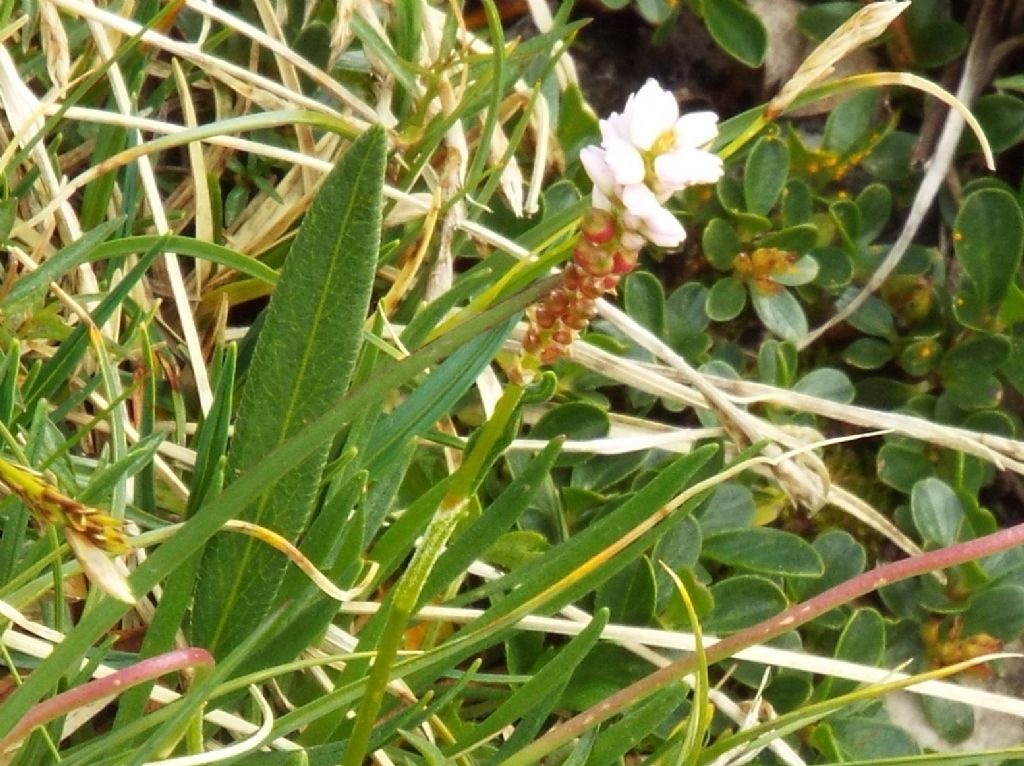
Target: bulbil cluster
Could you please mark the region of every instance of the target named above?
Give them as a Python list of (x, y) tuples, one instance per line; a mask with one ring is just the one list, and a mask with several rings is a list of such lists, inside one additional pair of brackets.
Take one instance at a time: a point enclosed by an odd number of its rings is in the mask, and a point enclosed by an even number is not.
[(610, 212), (592, 207), (584, 215), (580, 235), (573, 249), (573, 261), (563, 269), (561, 282), (542, 302), (529, 310), (529, 327), (523, 341), (523, 351), (541, 365), (551, 364), (567, 352), (569, 347), (581, 331), (585, 329), (595, 310), (595, 299), (615, 290), (621, 278), (636, 266), (639, 250), (624, 247), (613, 216)]

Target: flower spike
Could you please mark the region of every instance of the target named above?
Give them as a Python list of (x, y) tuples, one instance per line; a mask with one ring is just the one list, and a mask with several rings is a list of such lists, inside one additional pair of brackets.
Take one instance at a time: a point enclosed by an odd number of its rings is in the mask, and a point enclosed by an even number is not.
[(716, 183), (723, 173), (722, 160), (704, 148), (717, 136), (717, 115), (707, 111), (681, 115), (675, 97), (651, 78), (627, 100), (624, 110), (600, 121), (602, 144), (583, 148), (579, 158), (593, 183), (592, 207), (583, 214), (580, 235), (572, 250), (572, 262), (564, 268), (561, 284), (528, 313), (529, 327), (523, 339), (523, 354), (512, 376), (523, 382), (532, 379), (537, 369), (566, 354), (595, 311), (595, 300), (615, 290), (622, 277), (636, 267), (640, 249), (648, 243), (667, 248), (677, 248), (686, 237), (679, 219), (663, 205), (673, 194), (695, 184)]

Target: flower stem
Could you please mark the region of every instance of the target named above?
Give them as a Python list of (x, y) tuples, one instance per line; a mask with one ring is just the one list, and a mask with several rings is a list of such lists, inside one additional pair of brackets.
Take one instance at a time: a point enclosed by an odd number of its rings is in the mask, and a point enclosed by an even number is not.
[(54, 719), (102, 698), (118, 694), (136, 685), (154, 680), (169, 673), (195, 666), (213, 668), (214, 658), (203, 648), (181, 648), (146, 659), (106, 676), (75, 687), (36, 704), (18, 722), (7, 736), (0, 743), (0, 753), (21, 740), (36, 728)]
[[(710, 664), (720, 661), (748, 647), (768, 640), (800, 626), (833, 609), (889, 584), (919, 575), (972, 561), (1024, 544), (1024, 524), (1019, 524), (990, 535), (880, 566), (846, 581), (806, 601), (792, 606), (775, 616), (725, 638), (706, 649), (706, 661)], [(635, 682), (551, 730), (503, 762), (501, 766), (524, 766), (534, 763), (593, 727), (672, 683), (676, 683), (696, 669), (696, 655), (689, 655)]]
[(452, 480), (413, 557), (394, 590), (390, 608), (369, 674), (365, 693), (360, 703), (355, 723), (342, 760), (342, 766), (362, 766), (397, 656), (403, 641), (405, 628), (418, 606), (424, 585), (448, 541), (464, 514), (480, 481), (497, 454), (517, 411), (523, 390), (520, 386), (508, 385), (496, 406), (492, 418), (485, 424)]

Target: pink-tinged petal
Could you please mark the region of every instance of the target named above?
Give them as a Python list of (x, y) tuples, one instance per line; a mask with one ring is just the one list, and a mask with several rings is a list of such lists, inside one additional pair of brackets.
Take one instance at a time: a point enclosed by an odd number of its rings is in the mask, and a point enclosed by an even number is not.
[(587, 146), (580, 151), (580, 159), (588, 175), (594, 183), (595, 188), (599, 189), (606, 195), (613, 195), (615, 187), (615, 177), (608, 164), (605, 150), (595, 146)]
[(712, 111), (701, 111), (683, 115), (674, 125), (674, 129), (677, 147), (681, 148), (685, 147), (696, 148), (704, 146), (714, 140), (718, 133), (717, 122), (719, 117)]
[(639, 250), (647, 243), (647, 239), (643, 235), (633, 231), (626, 231), (621, 234), (620, 239), (623, 246), (629, 250)]
[(591, 200), (593, 206), (601, 210), (612, 212), (613, 210), (613, 205), (610, 199), (596, 184), (592, 191)]
[(722, 159), (713, 154), (693, 149), (685, 149), (658, 156), (654, 162), (655, 175), (663, 190), (675, 192), (694, 184), (716, 183), (723, 173)]
[(636, 95), (629, 121), (630, 136), (633, 143), (641, 150), (648, 152), (661, 135), (673, 129), (679, 115), (677, 102), (673, 94), (661, 88), (655, 80), (649, 79)]
[(653, 243), (662, 247), (677, 247), (686, 237), (685, 231), (676, 217), (666, 209), (660, 208), (645, 219), (647, 224), (643, 232)]
[(607, 118), (599, 121), (599, 125), (602, 137), (602, 142), (621, 141), (630, 142), (629, 125), (629, 121), (625, 115), (617, 113), (613, 113)]
[(646, 185), (637, 184), (624, 187), (621, 193), (623, 203), (629, 214), (644, 219), (662, 207), (653, 193)]
[(619, 141), (605, 142), (606, 160), (616, 183), (623, 185), (643, 183), (646, 173), (643, 158), (634, 146), (628, 143)]
[(627, 125), (632, 118), (635, 109), (636, 93), (631, 93), (627, 98), (625, 106), (621, 115), (618, 113), (614, 113), (616, 116), (621, 116), (625, 121)]

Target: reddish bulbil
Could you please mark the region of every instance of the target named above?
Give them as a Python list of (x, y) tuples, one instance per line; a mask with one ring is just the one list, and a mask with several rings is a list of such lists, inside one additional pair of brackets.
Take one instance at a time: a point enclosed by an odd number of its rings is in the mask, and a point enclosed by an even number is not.
[(574, 261), (587, 275), (600, 276), (608, 273), (612, 270), (613, 260), (609, 252), (584, 240), (580, 240), (575, 247), (573, 253)]
[(563, 270), (561, 283), (537, 306), (529, 312), (530, 326), (523, 340), (523, 352), (533, 360), (522, 365), (517, 374), (521, 375), (524, 368), (535, 369), (539, 365), (548, 365), (567, 354), (571, 345), (581, 332), (585, 330), (596, 310), (595, 299), (615, 291), (623, 275), (632, 271), (636, 266), (640, 254), (637, 250), (624, 247), (619, 239), (613, 214), (593, 207), (585, 213), (581, 225), (582, 233), (573, 246), (573, 257)]
[(548, 365), (552, 364), (560, 358), (567, 350), (554, 344), (550, 344), (542, 348), (538, 356), (539, 360), (542, 365)]
[(539, 328), (548, 329), (552, 328), (558, 319), (560, 314), (557, 314), (550, 308), (546, 305), (543, 305), (534, 311), (534, 319)]

